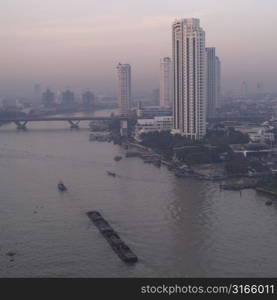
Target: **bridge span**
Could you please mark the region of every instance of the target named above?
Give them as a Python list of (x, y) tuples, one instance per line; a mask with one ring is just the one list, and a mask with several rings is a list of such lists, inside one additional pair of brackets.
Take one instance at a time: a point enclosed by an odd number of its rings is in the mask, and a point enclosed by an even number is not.
[[(79, 123), (82, 121), (110, 121), (113, 119), (110, 117), (20, 117), (16, 118), (10, 118), (0, 119), (0, 123), (15, 123), (17, 127), (17, 129), (22, 130), (26, 130), (27, 128), (26, 126), (28, 122), (39, 122), (60, 121), (64, 121), (69, 123), (71, 129), (75, 129), (79, 128)], [(120, 118), (120, 120), (128, 120), (128, 118)]]

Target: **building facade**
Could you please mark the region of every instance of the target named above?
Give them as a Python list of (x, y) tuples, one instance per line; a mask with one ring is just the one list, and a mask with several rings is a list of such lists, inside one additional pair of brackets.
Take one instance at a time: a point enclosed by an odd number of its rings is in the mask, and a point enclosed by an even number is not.
[(170, 107), (151, 106), (145, 106), (139, 105), (139, 106), (136, 110), (137, 116), (140, 118), (153, 118), (157, 116), (172, 116), (172, 108)]
[(119, 63), (117, 66), (118, 82), (118, 101), (119, 111), (120, 115), (124, 116), (128, 115), (131, 108), (131, 66), (128, 64), (123, 64)]
[(62, 93), (62, 104), (65, 105), (70, 105), (74, 104), (75, 100), (75, 97), (74, 92), (70, 91), (71, 90), (67, 90), (63, 92)]
[(140, 140), (140, 135), (143, 133), (147, 133), (156, 131), (160, 132), (161, 131), (171, 131), (173, 127), (173, 117), (171, 116), (158, 116), (160, 117), (155, 117), (151, 119), (138, 119), (137, 122), (135, 130), (135, 136), (136, 140)]
[(206, 59), (205, 36), (205, 32), (200, 26), (200, 19), (181, 19), (174, 22), (172, 26), (173, 48), (173, 60), (174, 88), (174, 126), (173, 133), (179, 133), (192, 139), (202, 139), (206, 133), (206, 75)]
[(43, 91), (42, 98), (42, 102), (44, 106), (48, 107), (52, 105), (55, 101), (55, 93), (53, 92), (48, 88), (44, 93)]
[(217, 109), (220, 107), (221, 81), (221, 64), (220, 60), (216, 55), (216, 48), (212, 47), (208, 47), (210, 48), (206, 48), (207, 64), (207, 116), (210, 117), (214, 117)]
[(171, 107), (173, 103), (172, 98), (172, 62), (170, 57), (166, 57), (160, 60), (160, 106), (163, 107)]
[(216, 56), (216, 82), (217, 88), (216, 86), (217, 91), (216, 106), (216, 108), (220, 108), (222, 106), (222, 102), (221, 85), (221, 62), (218, 56)]
[(94, 93), (91, 92), (91, 91), (87, 91), (83, 93), (82, 96), (82, 102), (84, 106), (87, 106), (94, 105), (95, 99)]

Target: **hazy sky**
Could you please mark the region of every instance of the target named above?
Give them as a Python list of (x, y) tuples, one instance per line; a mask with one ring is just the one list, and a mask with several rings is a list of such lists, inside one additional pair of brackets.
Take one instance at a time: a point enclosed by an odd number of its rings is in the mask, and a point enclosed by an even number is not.
[(255, 85), (257, 81), (262, 81), (268, 90), (277, 91), (277, 42), (276, 38), (277, 20), (276, 16), (277, 0), (119, 0), (0, 0), (0, 37), (1, 41), (0, 56), (0, 94), (12, 91), (31, 90), (34, 83), (40, 82), (43, 86), (81, 88), (88, 88), (100, 92), (116, 93), (116, 73), (115, 68), (118, 62), (132, 64), (133, 86), (134, 91), (147, 91), (158, 87), (159, 77), (159, 59), (164, 56), (171, 56), (171, 25), (175, 18), (192, 17), (199, 17), (207, 38), (207, 46), (215, 46), (222, 63), (224, 89), (236, 88), (242, 80), (249, 82), (249, 89)]

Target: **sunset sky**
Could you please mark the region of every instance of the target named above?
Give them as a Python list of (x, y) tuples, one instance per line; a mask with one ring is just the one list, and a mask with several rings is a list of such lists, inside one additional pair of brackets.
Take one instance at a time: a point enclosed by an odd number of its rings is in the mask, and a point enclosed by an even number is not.
[(277, 42), (276, 37), (277, 21), (276, 16), (277, 0), (197, 0), (191, 1), (181, 0), (48, 0), (0, 0), (0, 37), (1, 41), (0, 60), (0, 94), (25, 93), (32, 90), (33, 84), (38, 82), (44, 87), (49, 86), (55, 89), (63, 89), (67, 87), (74, 89), (82, 89), (89, 88), (99, 93), (116, 94), (116, 66), (118, 62), (132, 64), (133, 88), (134, 92), (149, 91), (159, 87), (159, 59), (164, 56), (171, 56), (171, 25), (175, 18), (196, 17), (200, 18), (202, 27), (206, 32), (206, 45), (216, 47), (218, 55), (222, 61), (223, 83), (224, 90), (238, 88), (242, 80), (248, 81), (249, 89), (254, 89), (257, 81), (262, 81), (268, 91), (277, 91)]

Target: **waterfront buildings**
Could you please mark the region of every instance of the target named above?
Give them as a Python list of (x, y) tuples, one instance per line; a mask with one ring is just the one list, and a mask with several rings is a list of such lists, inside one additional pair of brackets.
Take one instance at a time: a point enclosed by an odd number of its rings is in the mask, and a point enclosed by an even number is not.
[(275, 127), (267, 126), (261, 126), (242, 125), (238, 126), (234, 126), (234, 129), (248, 135), (251, 143), (266, 143), (273, 144), (275, 141), (275, 137), (273, 131), (272, 133), (272, 129)]
[(171, 107), (172, 105), (172, 62), (170, 57), (164, 57), (160, 62), (160, 106), (163, 107)]
[(172, 108), (170, 107), (151, 106), (143, 106), (140, 104), (136, 110), (137, 116), (140, 118), (153, 118), (156, 116), (172, 116)]
[(117, 66), (118, 84), (118, 99), (119, 111), (120, 115), (124, 116), (128, 116), (131, 106), (131, 66), (128, 64), (123, 64), (119, 63)]
[(160, 117), (155, 117), (152, 119), (138, 119), (137, 122), (135, 130), (135, 137), (138, 141), (140, 139), (140, 135), (143, 133), (153, 132), (156, 131), (160, 132), (161, 131), (171, 131), (173, 126), (173, 117), (171, 116), (158, 116)]
[(206, 89), (207, 80), (206, 69), (206, 57), (205, 36), (205, 32), (200, 26), (200, 20), (192, 18), (193, 19), (183, 19), (177, 20), (172, 24), (173, 66), (173, 71), (174, 75), (173, 79), (174, 99), (174, 116), (173, 133), (179, 133), (193, 139), (200, 139), (204, 137), (206, 133), (206, 102), (207, 98)]

